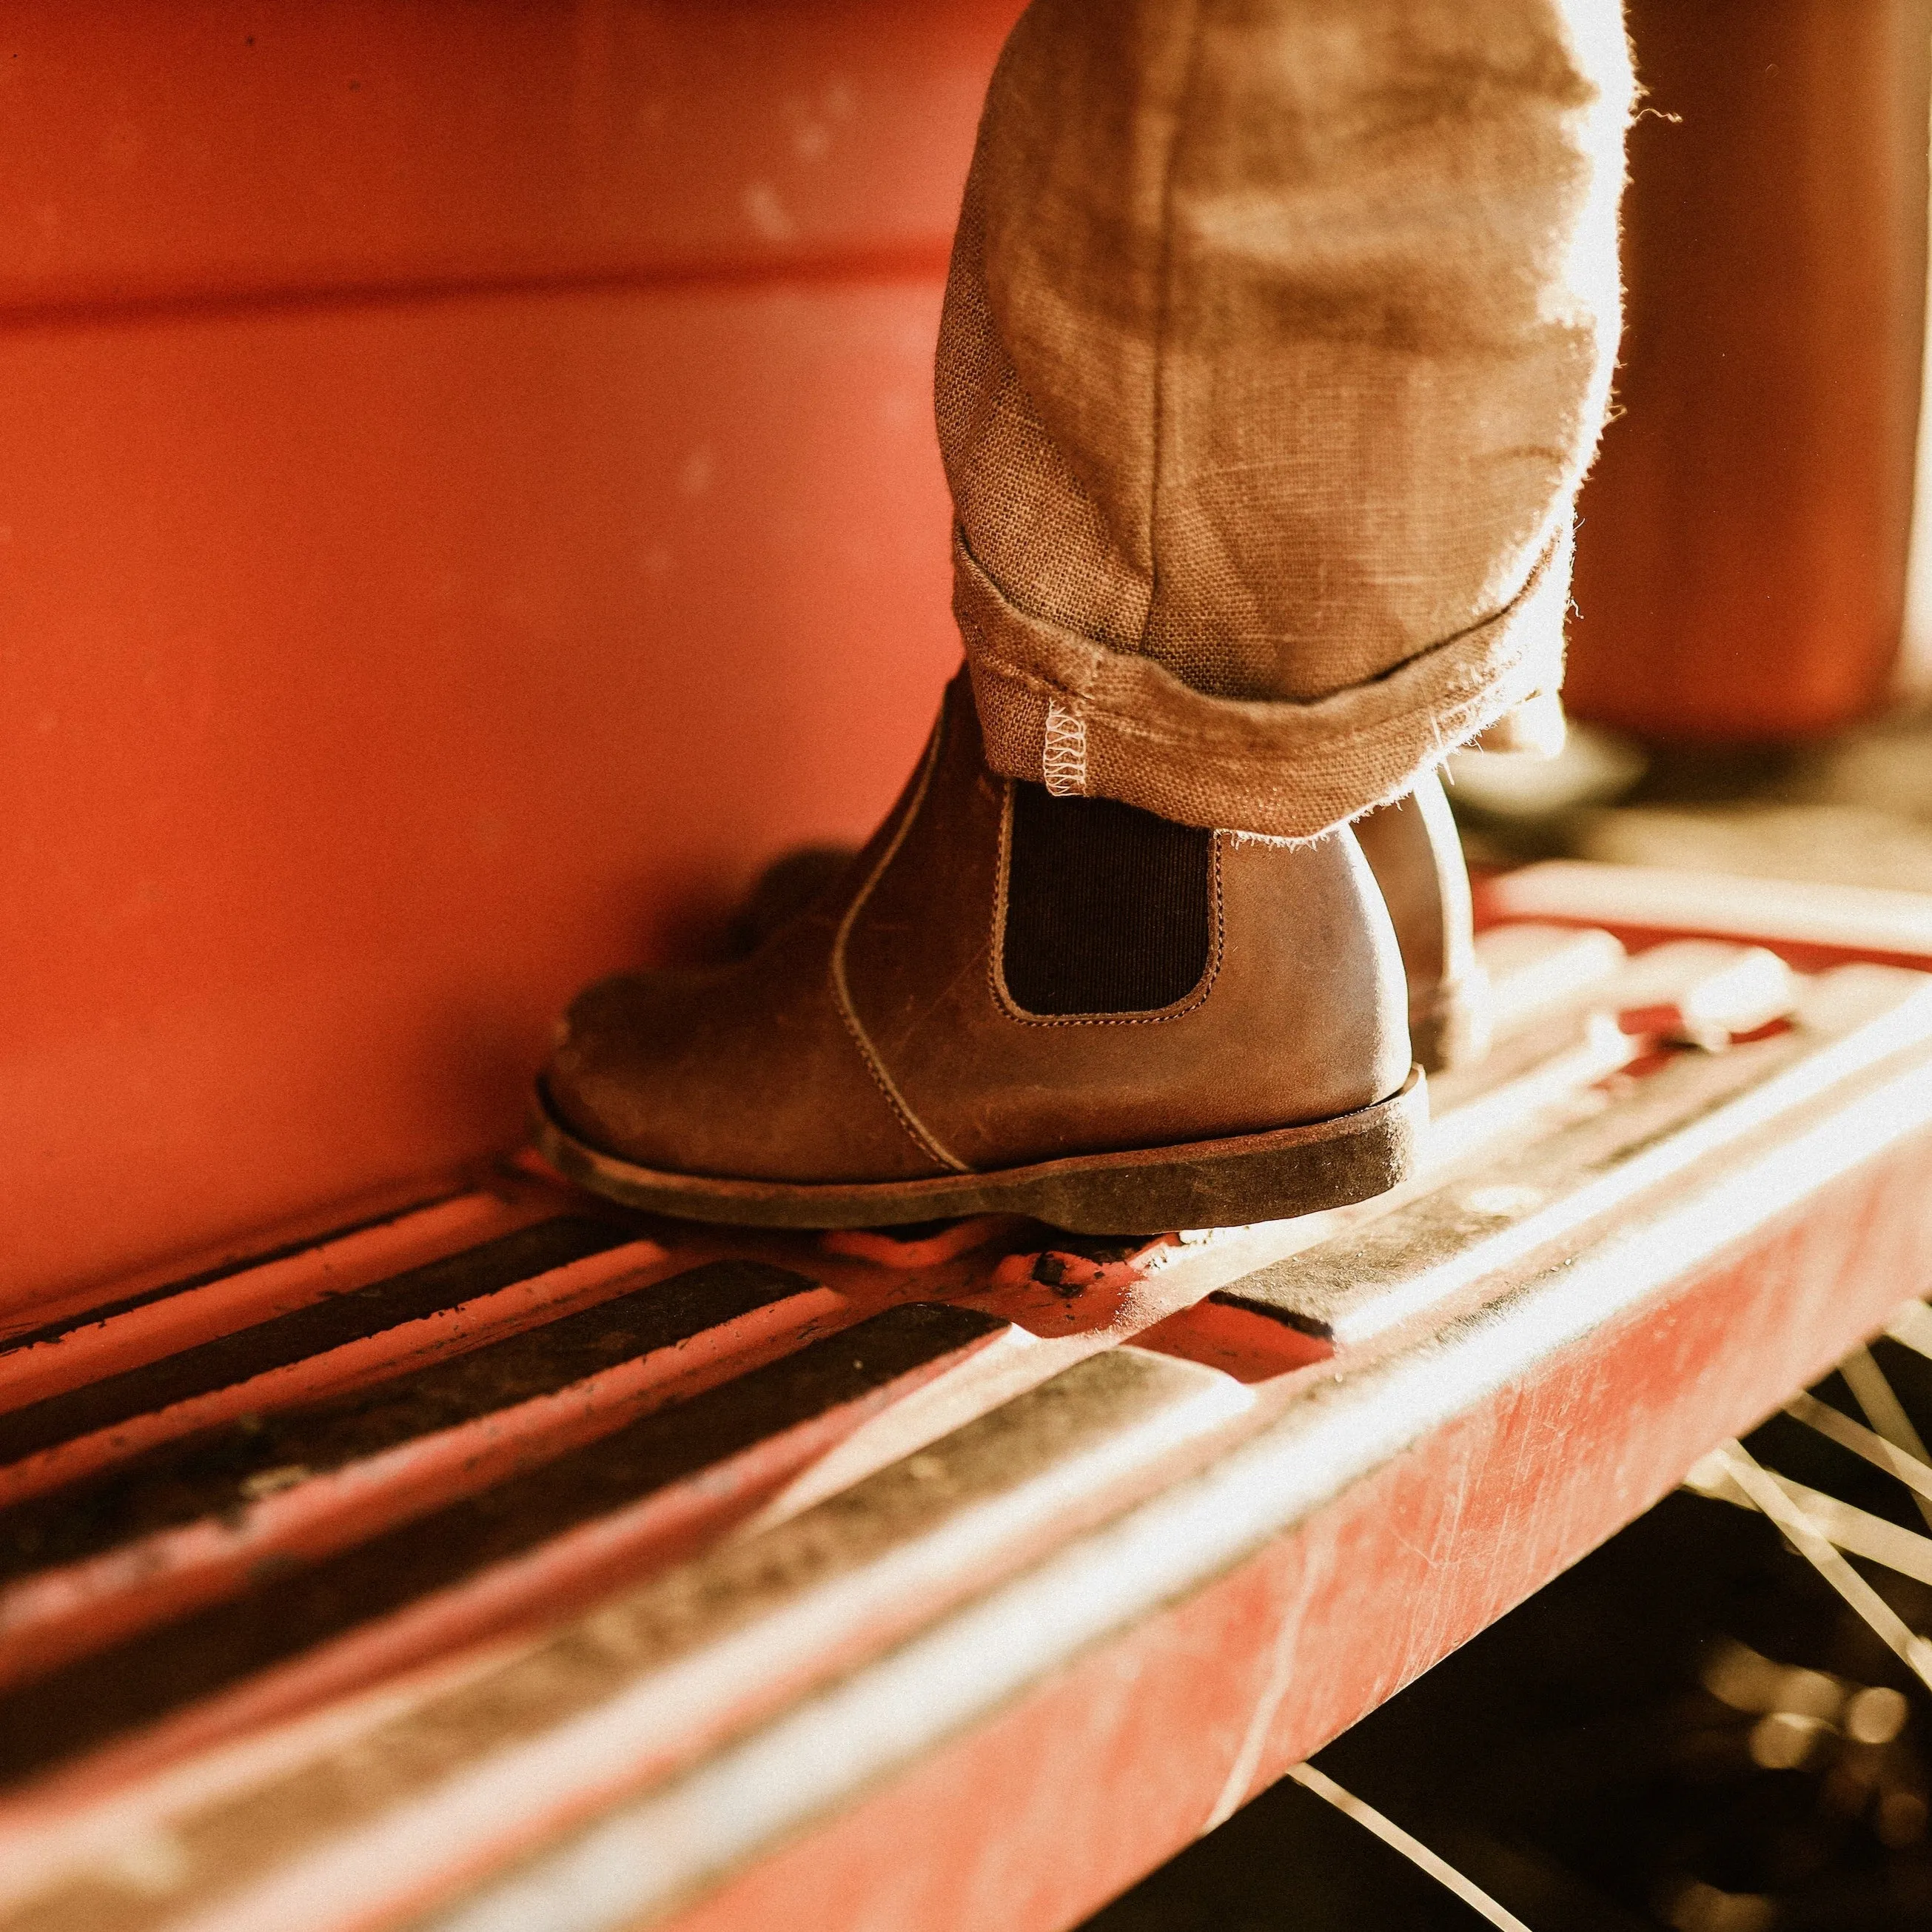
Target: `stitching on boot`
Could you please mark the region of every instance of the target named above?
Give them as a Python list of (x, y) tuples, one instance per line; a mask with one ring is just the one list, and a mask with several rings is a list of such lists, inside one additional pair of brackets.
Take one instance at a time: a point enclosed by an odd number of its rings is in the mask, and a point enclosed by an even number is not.
[(1046, 716), (1042, 759), (1042, 782), (1049, 794), (1057, 796), (1086, 796), (1088, 785), (1086, 724), (1083, 715), (1054, 700), (1049, 701)]
[(1022, 1024), (1036, 1027), (1160, 1024), (1185, 1018), (1202, 1006), (1211, 994), (1223, 963), (1225, 949), (1225, 906), (1222, 857), (1228, 834), (1216, 831), (1210, 846), (1210, 888), (1213, 923), (1209, 959), (1201, 980), (1184, 1000), (1170, 1006), (1146, 1012), (1111, 1014), (1040, 1015), (1020, 1006), (1007, 987), (1004, 974), (1004, 955), (1009, 895), (1015, 782), (1009, 779), (1004, 784), (988, 966), (988, 981), (995, 1004), (1006, 1017)]
[(917, 1118), (898, 1090), (859, 1018), (851, 998), (845, 972), (845, 953), (850, 935), (859, 916), (903, 843), (922, 807), (939, 758), (944, 727), (944, 713), (930, 740), (915, 792), (892, 837), (842, 917), (831, 950), (830, 970), (836, 1000), (842, 1019), (872, 1076), (903, 1128), (928, 1156), (955, 1172), (965, 1174), (972, 1171), (944, 1148)]

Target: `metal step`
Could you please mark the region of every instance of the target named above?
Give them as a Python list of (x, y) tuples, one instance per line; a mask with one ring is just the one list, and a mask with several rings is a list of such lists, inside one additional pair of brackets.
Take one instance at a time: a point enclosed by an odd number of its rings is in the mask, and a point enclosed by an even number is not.
[(1550, 923), (1499, 925), (1480, 942), (1498, 994), (1498, 1043), (1485, 1065), (1441, 1080), (1426, 1172), (1378, 1202), (1268, 1226), (1106, 1243), (1011, 1220), (817, 1237), (708, 1230), (621, 1214), (568, 1192), (526, 1160), (390, 1220), (174, 1288), (152, 1286), (10, 1335), (0, 1364), (0, 1932), (345, 1932), (765, 1927), (808, 1910), (814, 1926), (1052, 1928), (1078, 1920), (1543, 1584), (1932, 1286), (1932, 976), (1856, 958), (1796, 976), (1748, 940), (1816, 948), (1816, 931), (1781, 935), (1778, 889), (1753, 881), (1760, 929), (1627, 953), (1613, 931), (1659, 935), (1654, 890), (1625, 919), (1594, 871), (1569, 919), (1560, 885), (1534, 868), (1510, 886)]

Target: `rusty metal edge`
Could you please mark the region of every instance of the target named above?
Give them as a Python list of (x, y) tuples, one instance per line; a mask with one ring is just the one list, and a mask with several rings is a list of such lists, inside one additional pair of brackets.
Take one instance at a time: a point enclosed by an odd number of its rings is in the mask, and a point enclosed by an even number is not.
[[(1130, 1512), (674, 1780), (483, 1887), (462, 1906), (409, 1921), (415, 1932), (496, 1932), (539, 1922), (555, 1932), (617, 1932), (649, 1924), (712, 1932), (769, 1923), (734, 1880), (764, 1896), (778, 1867), (826, 1904), (817, 1924), (860, 1928), (916, 1922), (924, 1932), (968, 1932), (986, 1901), (946, 1908), (940, 1883), (924, 1889), (928, 1913), (894, 1921), (835, 1909), (838, 1889), (806, 1876), (904, 1781), (957, 1780), (944, 1828), (976, 1838), (985, 1862), (1012, 1866), (1012, 1792), (992, 1802), (958, 1772), (980, 1732), (1032, 1707), (1022, 1757), (1054, 1758), (1043, 1712), (1054, 1709), (1077, 1733), (1064, 1674), (1086, 1658), (1127, 1655), (1142, 1626), (1208, 1598), (1269, 1556), (1318, 1534), (1322, 1520), (1400, 1462), (1427, 1462), (1432, 1440), (1531, 1399), (1524, 1391), (1657, 1316), (1655, 1304), (1749, 1289), (1753, 1259), (1838, 1198), (1868, 1204), (1887, 1187), (1932, 1174), (1932, 1055), (1875, 1070), (1848, 1106), (1821, 1101), (1808, 1133), (1701, 1187), (1676, 1190), (1659, 1220), (1586, 1256), (1539, 1256), (1520, 1280), (1431, 1339), (1310, 1387), (1288, 1412), (1205, 1473)], [(1743, 1429), (1884, 1322), (1906, 1282), (1888, 1270), (1862, 1270), (1845, 1286), (1860, 1227), (1842, 1215), (1836, 1249), (1808, 1243), (1809, 1320), (1746, 1356), (1755, 1370), (1729, 1402), (1686, 1380), (1669, 1412), (1691, 1427), (1677, 1451), (1604, 1485), (1595, 1473), (1610, 1452), (1570, 1458), (1575, 1480), (1558, 1515), (1577, 1531), (1540, 1562), (1495, 1563), (1492, 1598), (1474, 1617), (1412, 1635), (1367, 1700), (1345, 1698), (1275, 1738), (1267, 1691), (1192, 1826), (1208, 1826), (1627, 1522), (1675, 1484), (1706, 1441)], [(1088, 1860), (1076, 1910), (1034, 1915), (1006, 1899), (999, 1923), (1044, 1928), (1066, 1923), (1186, 1842), (1192, 1832), (1150, 1837), (1129, 1868)], [(1125, 1766), (1098, 1762), (1084, 1774), (1133, 1808)], [(1915, 1282), (1932, 1272), (1932, 1230), (1918, 1234)], [(1271, 1630), (1267, 1660), (1276, 1680), (1288, 1664)], [(1731, 1197), (1714, 1247), (1707, 1237), (1722, 1195)], [(1783, 1204), (1750, 1225), (1750, 1199)], [(903, 1845), (899, 1862), (916, 1867), (926, 1847)], [(1376, 1570), (1367, 1545), (1357, 1552), (1365, 1580)], [(1059, 1834), (1059, 1863), (1082, 1862)], [(1222, 1652), (1212, 1671), (1237, 1666)]]

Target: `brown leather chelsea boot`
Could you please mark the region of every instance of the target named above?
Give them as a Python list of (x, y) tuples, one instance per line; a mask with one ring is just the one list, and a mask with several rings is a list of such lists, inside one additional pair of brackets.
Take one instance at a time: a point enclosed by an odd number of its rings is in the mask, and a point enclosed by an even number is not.
[(1137, 1234), (1273, 1220), (1370, 1197), (1406, 1174), (1426, 1105), (1408, 1048), (1401, 955), (1380, 892), (1348, 831), (1295, 848), (1183, 826), (1106, 800), (1060, 798), (988, 773), (964, 674), (954, 679), (920, 766), (881, 828), (838, 882), (742, 958), (706, 969), (626, 974), (594, 985), (572, 1005), (538, 1091), (538, 1148), (572, 1179), (631, 1204), (705, 1220), (812, 1227), (878, 1226), (986, 1212), (1022, 1213), (1075, 1231)]
[(1440, 781), (1432, 772), (1409, 795), (1356, 821), (1352, 827), (1382, 891), (1397, 937), (1407, 984), (1408, 1024), (1414, 1057), (1427, 1072), (1442, 1072), (1480, 1058), (1489, 1044), (1490, 1024), (1489, 984), (1474, 953), (1470, 885), (1459, 835)]
[[(1408, 796), (1366, 814), (1352, 827), (1376, 877), (1395, 930), (1407, 982), (1408, 1022), (1413, 1059), (1431, 1076), (1478, 1060), (1487, 1048), (1491, 1030), (1490, 986), (1474, 953), (1469, 881), (1460, 838), (1440, 780), (1432, 773)], [(851, 848), (818, 844), (782, 854), (762, 872), (732, 920), (727, 940), (729, 957), (744, 957), (842, 876), (856, 854)]]

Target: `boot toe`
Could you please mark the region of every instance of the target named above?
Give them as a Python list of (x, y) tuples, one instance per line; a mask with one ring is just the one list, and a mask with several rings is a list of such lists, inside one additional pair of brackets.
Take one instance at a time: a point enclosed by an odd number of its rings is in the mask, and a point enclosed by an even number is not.
[(812, 933), (794, 928), (751, 959), (702, 970), (629, 972), (592, 984), (568, 1009), (541, 1084), (556, 1124), (587, 1148), (653, 1172), (792, 1182), (890, 1178), (926, 1160), (889, 1108), (832, 1004)]
[(582, 1141), (604, 1151), (634, 1159), (646, 1150), (650, 1120), (662, 1118), (650, 1040), (650, 1018), (658, 1003), (652, 975), (634, 973), (614, 976), (591, 985), (575, 998), (558, 1023), (556, 1040), (541, 1078), (544, 1096), (557, 1120)]

